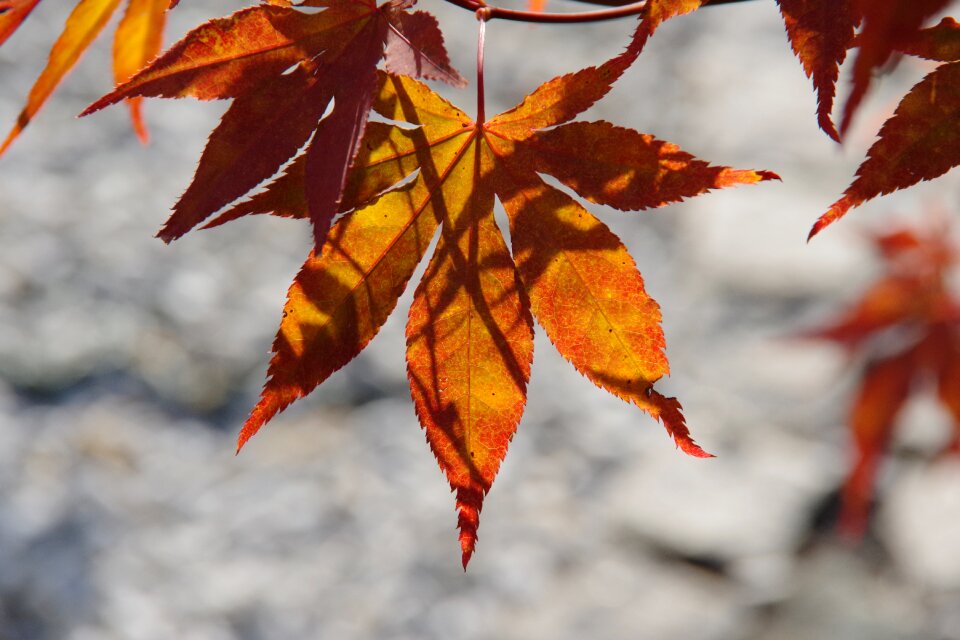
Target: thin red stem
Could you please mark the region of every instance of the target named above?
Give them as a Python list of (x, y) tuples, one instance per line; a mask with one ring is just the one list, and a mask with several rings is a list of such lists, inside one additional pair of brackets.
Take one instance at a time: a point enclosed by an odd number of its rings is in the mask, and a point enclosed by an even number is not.
[(579, 23), (609, 20), (636, 14), (643, 10), (646, 0), (619, 7), (587, 12), (565, 13), (542, 13), (514, 10), (485, 5), (477, 0), (445, 0), (450, 3), (472, 11), (485, 10), (488, 19), (501, 19), (515, 21), (542, 23)]
[[(589, 4), (605, 6), (621, 6), (633, 3), (636, 0), (572, 0), (574, 1)], [(748, 1), (750, 0), (705, 0), (702, 6), (729, 4)]]
[[(629, 0), (580, 0), (586, 2), (607, 5), (611, 5), (612, 8), (584, 12), (564, 13), (546, 13), (514, 10), (486, 5), (483, 0), (444, 0), (449, 3), (474, 12), (481, 10), (485, 11), (488, 19), (498, 18), (506, 20), (528, 22), (562, 24), (594, 22), (616, 19), (641, 13), (646, 5), (646, 0), (629, 2)], [(747, 1), (749, 0), (705, 0), (704, 6), (727, 4)]]
[(489, 15), (488, 9), (482, 8), (476, 11), (476, 16), (479, 22), (479, 26), (477, 50), (477, 123), (482, 126), (485, 121), (484, 67), (484, 59), (485, 37), (486, 23), (488, 19)]

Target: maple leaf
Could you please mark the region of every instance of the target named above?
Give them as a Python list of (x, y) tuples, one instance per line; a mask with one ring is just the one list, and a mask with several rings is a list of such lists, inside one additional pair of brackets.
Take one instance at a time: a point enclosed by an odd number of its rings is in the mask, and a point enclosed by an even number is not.
[(911, 186), (921, 181), (938, 177), (960, 163), (960, 60), (939, 66), (910, 90), (898, 105), (893, 116), (884, 123), (875, 142), (868, 151), (866, 159), (857, 170), (856, 178), (843, 194), (817, 221), (809, 234), (811, 238), (855, 207), (872, 198)]
[(818, 121), (820, 128), (834, 140), (839, 141), (839, 135), (831, 119), (831, 115), (840, 66), (845, 59), (847, 50), (854, 38), (854, 30), (858, 20), (853, 7), (854, 0), (836, 0), (825, 2), (821, 0), (777, 0), (793, 51), (800, 60), (807, 76), (811, 78), (818, 95)]
[(291, 7), (261, 4), (209, 22), (193, 30), (147, 67), (85, 110), (83, 116), (125, 98), (152, 96), (174, 98), (190, 96), (201, 99), (235, 99), (210, 137), (192, 182), (158, 235), (168, 243), (269, 178), (309, 140), (305, 153), (306, 197), (318, 247), (322, 245), (342, 198), (347, 176), (367, 126), (369, 109), (376, 86), (376, 67), (385, 56), (387, 68), (461, 85), (464, 81), (449, 63), (437, 22), (429, 14), (404, 12), (410, 2), (389, 2), (379, 7), (365, 0), (310, 0), (301, 6), (322, 8), (313, 14)]
[[(549, 173), (591, 201), (633, 210), (656, 206), (715, 188), (770, 179), (774, 174), (709, 166), (669, 144), (608, 123), (567, 122), (602, 97), (640, 51), (636, 41), (627, 51), (603, 65), (551, 80), (530, 94), (518, 107), (479, 124), (422, 84), (406, 77), (383, 75), (372, 107), (384, 117), (408, 126), (368, 129), (354, 179), (358, 201), (387, 187), (381, 196), (345, 215), (333, 227), (323, 248), (310, 256), (291, 287), (262, 396), (239, 436), (238, 449), (278, 412), (313, 389), (364, 349), (389, 315), (439, 227), (439, 242), (413, 298), (407, 325), (407, 367), (414, 404), (429, 443), (455, 494), (464, 567), (474, 550), (479, 513), (522, 414), (533, 353), (533, 317), (537, 319), (560, 352), (589, 380), (660, 419), (680, 448), (692, 455), (707, 456), (690, 436), (676, 399), (663, 397), (652, 385), (668, 371), (658, 306), (646, 292), (633, 260), (613, 233), (573, 199), (543, 182), (537, 172)], [(226, 218), (278, 208), (280, 214), (304, 217), (303, 161)], [(495, 197), (501, 200), (511, 222), (512, 253), (492, 217)], [(389, 188), (387, 182), (405, 180), (399, 187)]]
[(879, 235), (874, 243), (887, 264), (886, 273), (868, 289), (861, 299), (834, 321), (805, 335), (835, 342), (854, 352), (865, 352), (868, 357), (860, 386), (852, 405), (848, 422), (854, 445), (854, 459), (843, 488), (839, 529), (845, 534), (859, 538), (866, 529), (876, 473), (888, 446), (899, 414), (911, 392), (930, 380), (935, 381), (938, 397), (954, 419), (955, 431), (949, 448), (960, 452), (960, 304), (946, 286), (946, 276), (956, 260), (955, 252), (945, 241), (946, 229), (936, 229), (923, 236), (903, 229)]

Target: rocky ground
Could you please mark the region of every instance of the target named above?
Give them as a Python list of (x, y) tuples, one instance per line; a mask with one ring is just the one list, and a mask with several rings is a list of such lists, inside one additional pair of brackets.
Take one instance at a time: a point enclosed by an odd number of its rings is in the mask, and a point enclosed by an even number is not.
[[(666, 26), (614, 92), (586, 115), (653, 133), (715, 163), (776, 170), (785, 181), (718, 193), (642, 215), (600, 211), (629, 246), (663, 311), (673, 375), (662, 387), (682, 399), (697, 439), (718, 458), (707, 461), (683, 457), (650, 418), (591, 387), (538, 336), (528, 410), (484, 511), (479, 549), (466, 575), (460, 570), (451, 497), (418, 428), (404, 379), (402, 310), (361, 357), (268, 427), (236, 458), (233, 439), (260, 387), (286, 287), (310, 247), (308, 228), (286, 220), (250, 219), (165, 246), (152, 237), (186, 183), (222, 106), (185, 101), (147, 103), (154, 142), (142, 149), (130, 134), (121, 107), (78, 122), (71, 117), (110, 87), (106, 42), (91, 53), (0, 166), (0, 640), (448, 639), (594, 638), (655, 640), (960, 639), (960, 461), (930, 459), (950, 425), (929, 399), (910, 404), (893, 458), (884, 470), (875, 525), (860, 548), (838, 542), (829, 529), (847, 459), (843, 415), (858, 366), (830, 348), (789, 339), (796, 330), (820, 322), (875, 275), (864, 231), (939, 206), (958, 208), (956, 177), (868, 205), (809, 245), (803, 242), (811, 222), (846, 186), (880, 122), (925, 67), (907, 61), (887, 72), (843, 150), (816, 130), (813, 93), (789, 50), (774, 3), (759, 1), (705, 10)], [(488, 34), (488, 113), (509, 107), (550, 76), (610, 57), (627, 40), (629, 22), (582, 27), (492, 24)], [(12, 123), (63, 19), (62, 5), (50, 3), (0, 51), (0, 121)], [(441, 15), (456, 65), (472, 76), (473, 16), (431, 1), (423, 5)], [(223, 2), (184, 3), (173, 15), (170, 37), (229, 9)], [(465, 106), (475, 101), (469, 89), (449, 95)]]

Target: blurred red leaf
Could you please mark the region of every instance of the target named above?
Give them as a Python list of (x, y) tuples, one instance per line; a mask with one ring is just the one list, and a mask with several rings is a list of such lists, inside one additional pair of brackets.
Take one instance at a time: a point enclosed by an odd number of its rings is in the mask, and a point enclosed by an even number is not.
[(854, 444), (854, 459), (843, 490), (843, 503), (839, 526), (843, 533), (857, 538), (866, 530), (877, 468), (886, 452), (899, 413), (911, 392), (935, 380), (939, 399), (954, 418), (957, 434), (950, 442), (955, 445), (960, 432), (960, 301), (948, 287), (948, 277), (957, 257), (946, 229), (934, 229), (923, 235), (904, 229), (891, 231), (875, 237), (875, 246), (886, 263), (886, 273), (856, 302), (833, 322), (807, 333), (808, 337), (833, 341), (856, 353), (862, 353), (868, 358), (848, 423)]

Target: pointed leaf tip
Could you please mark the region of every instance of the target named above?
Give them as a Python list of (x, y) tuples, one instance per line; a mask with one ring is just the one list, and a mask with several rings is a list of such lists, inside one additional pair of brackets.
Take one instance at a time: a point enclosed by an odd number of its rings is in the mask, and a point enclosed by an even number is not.
[(677, 398), (664, 396), (651, 388), (647, 402), (641, 407), (662, 423), (681, 451), (693, 457), (702, 458), (714, 458), (714, 455), (702, 449), (691, 436), (682, 413), (682, 407)]
[(271, 419), (295, 400), (302, 395), (294, 390), (290, 393), (273, 392), (269, 393), (265, 390), (260, 400), (251, 413), (238, 435), (236, 453), (238, 454), (248, 441)]
[(851, 208), (861, 203), (863, 201), (846, 195), (832, 205), (829, 210), (820, 217), (813, 226), (810, 231), (807, 238), (807, 242), (810, 241), (825, 228), (844, 216)]
[(709, 188), (724, 188), (747, 184), (752, 184), (774, 180), (782, 182), (782, 178), (776, 173), (772, 171), (762, 170), (745, 170), (725, 168), (717, 177), (714, 184)]
[(174, 233), (169, 230), (168, 225), (166, 225), (158, 231), (154, 236), (159, 239), (168, 245), (183, 235)]
[(676, 439), (677, 446), (685, 453), (693, 457), (702, 458), (715, 458), (715, 455), (704, 450), (691, 438), (688, 437), (684, 439)]
[(479, 516), (484, 496), (483, 492), (474, 488), (461, 488), (457, 490), (456, 503), (458, 514), (459, 541), (462, 549), (462, 564), (465, 572), (475, 549), (477, 538), (477, 531), (479, 524)]
[(853, 40), (857, 18), (853, 0), (834, 0), (828, 3), (817, 0), (777, 0), (791, 46), (802, 65), (805, 73), (812, 81), (817, 95), (817, 117), (820, 128), (832, 139), (839, 142), (839, 135), (831, 118), (840, 66), (844, 61)]

